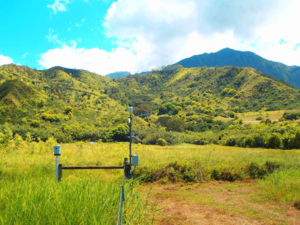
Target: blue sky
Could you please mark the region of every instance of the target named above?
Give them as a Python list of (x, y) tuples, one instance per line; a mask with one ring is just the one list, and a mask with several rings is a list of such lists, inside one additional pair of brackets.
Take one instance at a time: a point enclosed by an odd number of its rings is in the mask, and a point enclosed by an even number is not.
[(76, 41), (78, 47), (93, 48), (98, 47), (105, 50), (109, 50), (113, 47), (110, 41), (106, 38), (102, 24), (107, 11), (110, 6), (112, 1), (103, 1), (91, 0), (87, 1), (81, 0), (75, 0), (65, 5), (66, 9), (61, 11), (57, 10), (55, 11), (49, 6), (55, 4), (54, 0), (48, 0), (44, 1), (38, 0), (23, 1), (19, 0), (12, 0), (8, 1), (1, 1), (0, 6), (1, 36), (0, 34), (0, 54), (8, 56), (13, 59), (14, 63), (18, 63), (32, 67), (41, 68), (38, 62), (42, 53), (59, 45), (55, 40), (49, 40), (49, 36), (57, 35), (58, 40), (70, 45), (72, 41)]
[(228, 47), (245, 51), (252, 51), (270, 60), (282, 62), (288, 65), (300, 65), (300, 32), (298, 28), (300, 3), (296, 0), (254, 0), (250, 1), (230, 0), (87, 0), (11, 0), (0, 2), (0, 65), (12, 63), (28, 66), (32, 68), (45, 69), (58, 65), (70, 68), (85, 69), (102, 75), (117, 71), (128, 71), (132, 72), (145, 71), (165, 65), (172, 64), (184, 58), (207, 52), (215, 52), (223, 48)]

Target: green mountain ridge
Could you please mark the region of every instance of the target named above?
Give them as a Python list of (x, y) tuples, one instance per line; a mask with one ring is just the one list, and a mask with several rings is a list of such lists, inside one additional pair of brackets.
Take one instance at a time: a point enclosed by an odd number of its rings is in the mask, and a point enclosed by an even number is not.
[[(259, 110), (263, 108), (273, 109), (280, 108), (298, 108), (297, 100), (300, 96), (298, 90), (291, 87), (252, 68), (229, 67), (231, 66), (221, 67), (183, 68), (179, 66), (175, 67), (169, 66), (162, 70), (153, 71), (148, 74), (140, 76), (135, 75), (115, 80), (119, 85), (121, 95), (120, 99), (124, 99), (128, 98), (130, 103), (136, 106), (143, 103), (147, 104), (150, 103), (155, 109), (162, 104), (170, 102), (187, 101), (195, 101), (200, 102), (214, 100), (229, 109), (237, 106), (241, 106), (249, 110)], [(233, 89), (232, 93), (228, 94), (224, 92), (224, 88)], [(117, 99), (118, 97), (113, 94), (109, 94), (111, 98)]]
[(208, 67), (214, 67), (218, 66), (220, 67), (227, 66), (250, 67), (257, 69), (262, 72), (266, 74), (282, 80), (300, 89), (300, 66), (287, 66), (282, 63), (271, 61), (264, 58), (252, 52), (248, 51), (244, 52), (235, 50), (228, 48), (226, 48), (214, 53), (206, 53), (198, 55), (195, 55), (189, 58), (184, 59), (174, 64), (175, 65), (181, 65), (186, 68), (207, 66)]

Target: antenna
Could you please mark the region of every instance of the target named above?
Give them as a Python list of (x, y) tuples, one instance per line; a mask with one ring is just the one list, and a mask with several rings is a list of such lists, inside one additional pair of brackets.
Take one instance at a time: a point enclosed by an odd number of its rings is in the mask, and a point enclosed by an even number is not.
[(129, 135), (130, 142), (129, 149), (129, 153), (130, 165), (132, 162), (132, 156), (131, 158), (132, 154), (131, 156), (132, 150), (132, 119), (133, 107), (129, 107), (130, 119), (129, 117), (130, 132), (130, 137)]
[(138, 155), (132, 155), (132, 141), (139, 143), (143, 142), (142, 141), (141, 139), (135, 136), (132, 136), (132, 119), (136, 117), (146, 117), (152, 115), (152, 113), (144, 114), (136, 116), (132, 116), (133, 112), (133, 107), (129, 107), (129, 109), (130, 117), (128, 118), (130, 129), (130, 136), (128, 138), (130, 139), (129, 152), (130, 165), (138, 166)]

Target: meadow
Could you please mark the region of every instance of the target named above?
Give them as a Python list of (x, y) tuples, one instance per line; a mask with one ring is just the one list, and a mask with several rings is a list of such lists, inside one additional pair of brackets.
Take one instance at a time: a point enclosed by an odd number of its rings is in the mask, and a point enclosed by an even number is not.
[[(179, 184), (187, 187), (195, 184), (216, 187), (215, 182), (229, 182), (228, 185), (234, 185), (238, 182), (255, 181), (257, 186), (254, 198), (250, 200), (262, 204), (288, 204), (295, 209), (299, 208), (300, 196), (300, 150), (288, 150), (227, 147), (211, 145), (203, 146), (190, 145), (170, 146), (161, 146), (133, 144), (133, 154), (139, 154), (139, 165), (132, 170), (135, 178), (133, 183), (129, 182), (125, 185), (125, 219), (132, 224), (147, 224), (158, 223), (155, 219), (160, 205), (156, 205), (153, 197), (149, 191), (154, 188)], [(55, 181), (55, 158), (53, 154), (53, 147), (57, 144), (55, 140), (51, 138), (46, 142), (30, 142), (13, 140), (0, 150), (2, 157), (0, 164), (0, 224), (116, 224), (123, 174), (122, 170), (98, 170), (64, 171), (60, 184)], [(61, 144), (61, 150), (60, 163), (64, 166), (115, 166), (122, 165), (125, 157), (128, 157), (128, 143), (104, 143), (92, 144), (81, 142), (70, 144)], [(184, 196), (189, 195), (188, 189), (179, 188), (177, 195)], [(202, 204), (208, 204), (205, 200)]]

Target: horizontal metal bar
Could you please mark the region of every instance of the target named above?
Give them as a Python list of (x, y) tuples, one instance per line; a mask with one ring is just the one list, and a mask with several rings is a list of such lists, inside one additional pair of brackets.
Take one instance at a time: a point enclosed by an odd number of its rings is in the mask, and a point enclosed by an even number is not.
[(124, 169), (124, 166), (81, 166), (83, 167), (77, 166), (72, 166), (68, 167), (63, 167), (60, 169), (66, 170), (81, 169)]
[(134, 116), (133, 117), (133, 118), (138, 117), (146, 117), (154, 114), (152, 113), (147, 113), (149, 114), (145, 114)]

